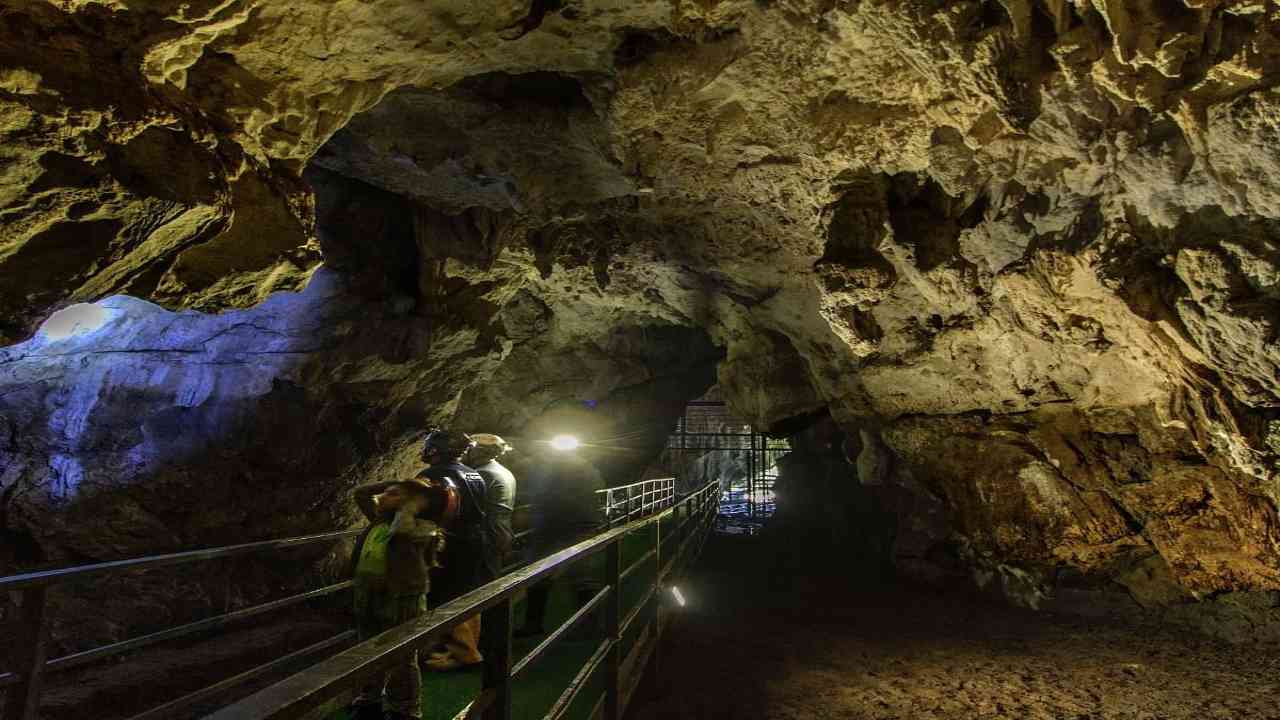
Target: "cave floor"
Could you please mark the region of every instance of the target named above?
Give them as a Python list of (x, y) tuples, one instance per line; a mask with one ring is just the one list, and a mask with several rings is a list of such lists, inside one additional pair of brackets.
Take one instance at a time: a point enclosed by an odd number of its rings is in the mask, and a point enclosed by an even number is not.
[(1035, 720), (1206, 719), (1256, 720), (1280, 718), (1280, 648), (1273, 646), (1235, 646), (1170, 628), (1127, 625), (1111, 621), (1060, 616), (999, 606), (953, 593), (892, 588), (871, 589), (846, 580), (807, 578), (783, 590), (766, 590), (760, 540), (717, 536), (708, 543), (701, 563), (681, 587), (690, 604), (666, 634), (653, 690), (630, 707), (629, 720), (670, 719), (908, 720), (998, 718)]

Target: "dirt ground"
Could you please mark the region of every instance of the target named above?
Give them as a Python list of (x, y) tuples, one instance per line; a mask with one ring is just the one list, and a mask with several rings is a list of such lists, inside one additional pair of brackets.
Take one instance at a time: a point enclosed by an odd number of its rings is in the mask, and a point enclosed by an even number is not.
[(767, 591), (754, 540), (712, 538), (694, 574), (680, 585), (689, 603), (665, 640), (654, 692), (633, 702), (629, 719), (920, 720), (999, 718), (1037, 720), (1280, 719), (1280, 646), (1234, 646), (1167, 628), (1145, 627), (1011, 609), (950, 593), (893, 588), (869, 590), (846, 581), (807, 579), (781, 591)]

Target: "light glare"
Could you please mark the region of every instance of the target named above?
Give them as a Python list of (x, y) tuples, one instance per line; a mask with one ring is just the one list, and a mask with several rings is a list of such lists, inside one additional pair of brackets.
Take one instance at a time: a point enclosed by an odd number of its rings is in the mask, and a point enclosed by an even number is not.
[(580, 442), (576, 437), (569, 435), (557, 435), (551, 439), (550, 444), (553, 449), (564, 452), (575, 450), (580, 446)]
[(672, 586), (671, 591), (675, 599), (679, 606), (684, 607), (686, 606), (686, 601), (680, 590), (677, 586)]
[(50, 340), (59, 340), (96, 330), (104, 325), (110, 317), (110, 313), (105, 309), (97, 305), (81, 303), (73, 305), (53, 313), (41, 328), (42, 333)]

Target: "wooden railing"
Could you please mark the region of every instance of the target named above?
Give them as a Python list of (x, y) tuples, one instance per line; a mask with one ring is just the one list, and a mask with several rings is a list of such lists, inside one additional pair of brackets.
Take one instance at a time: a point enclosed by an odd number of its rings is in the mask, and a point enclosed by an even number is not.
[[(271, 720), (300, 717), (357, 688), (411, 653), (426, 646), (468, 618), (493, 608), (500, 621), (489, 631), (501, 634), (497, 657), (487, 658), (495, 672), (490, 672), (478, 697), (460, 716), (509, 720), (512, 714), (512, 684), (535, 662), (595, 611), (604, 611), (606, 636), (545, 716), (547, 720), (559, 720), (597, 671), (605, 672), (605, 690), (592, 707), (591, 717), (619, 720), (628, 696), (638, 681), (647, 657), (655, 651), (662, 629), (662, 596), (670, 583), (698, 553), (714, 523), (720, 487), (714, 481), (657, 514), (620, 525), (514, 572), (445, 604), (425, 616), (378, 635), (289, 678), (208, 716), (206, 720)], [(600, 553), (605, 553), (607, 585), (519, 661), (512, 654), (512, 616), (516, 595), (570, 564)], [(621, 583), (652, 559), (658, 569), (637, 605), (623, 610)], [(654, 546), (626, 569), (622, 567), (621, 541), (627, 536), (645, 528), (654, 528)], [(640, 621), (640, 637), (627, 658), (629, 672), (623, 673), (622, 638)], [(661, 522), (674, 517), (677, 523), (670, 538), (663, 539)]]
[[(272, 540), (28, 573), (0, 578), (0, 591), (21, 593), (21, 606), (13, 622), (15, 642), (10, 654), (8, 671), (0, 675), (0, 689), (8, 689), (3, 720), (32, 720), (37, 719), (45, 673), (66, 670), (161, 642), (215, 629), (243, 619), (335, 593), (350, 587), (350, 580), (282, 599), (51, 660), (45, 659), (48, 640), (47, 594), (50, 587), (84, 579), (294, 548), (350, 538), (360, 534), (359, 529), (276, 540)], [(246, 673), (136, 716), (130, 720), (158, 720), (171, 718), (182, 709), (284, 665), (351, 641), (355, 634), (348, 631)]]
[[(6, 693), (3, 720), (33, 720), (37, 718), (46, 674), (67, 670), (167, 641), (219, 629), (243, 620), (337, 593), (352, 587), (350, 580), (134, 638), (52, 659), (47, 658), (49, 620), (47, 598), (51, 586), (92, 578), (289, 549), (354, 538), (362, 529), (333, 532), (26, 573), (0, 578), (0, 592), (21, 595), (21, 604), (12, 622), (14, 643), (8, 650), (8, 672), (0, 672), (0, 692)], [(355, 632), (349, 630), (134, 716), (131, 720), (170, 720), (193, 706), (222, 696), (240, 685), (350, 643), (355, 639)], [(658, 480), (602, 490), (602, 506), (610, 525), (639, 513), (651, 513), (674, 505), (674, 480)], [(543, 560), (521, 571), (521, 575), (545, 564)]]

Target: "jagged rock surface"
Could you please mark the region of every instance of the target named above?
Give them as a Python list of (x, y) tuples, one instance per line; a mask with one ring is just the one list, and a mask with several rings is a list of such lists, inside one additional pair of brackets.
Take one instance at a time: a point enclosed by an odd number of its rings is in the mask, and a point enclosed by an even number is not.
[[(777, 2), (319, 2), (6, 2), (1, 10), (0, 338), (18, 342), (58, 305), (120, 293), (207, 311), (253, 306), (275, 290), (299, 289), (322, 257), (363, 301), (427, 326), (448, 317), (457, 330), (401, 347), (390, 372), (438, 408), (459, 396), (468, 422), (501, 424), (514, 397), (520, 424), (537, 415), (523, 400), (585, 395), (656, 379), (648, 366), (684, 346), (693, 360), (669, 393), (698, 392), (695, 366), (714, 361), (695, 327), (723, 352), (718, 383), (736, 412), (765, 427), (822, 408), (861, 439), (860, 479), (898, 488), (911, 565), (926, 564), (930, 545), (955, 547), (968, 573), (1038, 606), (1080, 591), (1116, 592), (1146, 607), (1180, 607), (1191, 599), (1229, 598), (1261, 620), (1274, 613), (1280, 584), (1280, 394), (1278, 196), (1280, 18), (1272, 4), (1221, 1)], [(53, 488), (55, 443), (46, 438), (23, 467), (24, 482)], [(418, 379), (423, 363), (473, 354), (486, 359), (453, 381)], [(659, 328), (666, 350), (618, 358), (614, 348), (646, 340), (640, 328)], [(5, 413), (32, 412), (4, 387)]]

